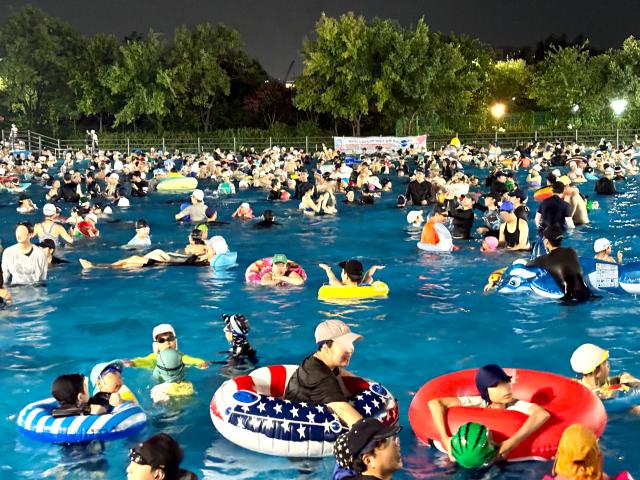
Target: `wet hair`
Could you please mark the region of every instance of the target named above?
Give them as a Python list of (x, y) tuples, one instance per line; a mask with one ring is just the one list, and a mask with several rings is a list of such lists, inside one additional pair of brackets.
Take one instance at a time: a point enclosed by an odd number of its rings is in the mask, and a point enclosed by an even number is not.
[(52, 396), (61, 404), (74, 405), (77, 403), (78, 395), (84, 392), (84, 375), (77, 373), (75, 374), (68, 374), (62, 375), (56, 378), (53, 383), (51, 389)]
[(147, 221), (143, 219), (140, 219), (136, 221), (135, 226), (136, 229), (139, 229), (148, 227), (148, 225)]
[(552, 189), (554, 194), (561, 194), (564, 192), (565, 186), (563, 182), (555, 181), (553, 184)]
[(334, 342), (334, 340), (326, 340), (324, 341), (319, 342), (315, 345), (317, 345), (317, 351), (320, 351), (325, 344), (330, 349)]
[(264, 220), (271, 221), (274, 219), (274, 213), (272, 210), (268, 209), (264, 211), (262, 217), (263, 215)]
[(543, 233), (544, 238), (554, 247), (559, 247), (561, 244), (563, 238), (563, 234), (562, 230), (558, 227), (553, 225), (546, 228)]
[(22, 221), (24, 222), (19, 222), (16, 227), (22, 226), (26, 227), (30, 235), (34, 233), (34, 227), (33, 223), (26, 221)]

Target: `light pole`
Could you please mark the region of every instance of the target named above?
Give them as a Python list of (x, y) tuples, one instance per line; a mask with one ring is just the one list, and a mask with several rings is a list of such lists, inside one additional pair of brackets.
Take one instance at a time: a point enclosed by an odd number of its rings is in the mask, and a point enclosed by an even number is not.
[(615, 99), (611, 101), (610, 106), (612, 108), (613, 112), (617, 119), (616, 138), (616, 149), (619, 144), (619, 121), (620, 117), (624, 112), (628, 104), (627, 100), (623, 99)]
[(495, 132), (495, 144), (497, 147), (498, 125), (501, 118), (505, 115), (506, 111), (506, 107), (504, 103), (498, 102), (490, 107), (490, 112), (496, 121)]

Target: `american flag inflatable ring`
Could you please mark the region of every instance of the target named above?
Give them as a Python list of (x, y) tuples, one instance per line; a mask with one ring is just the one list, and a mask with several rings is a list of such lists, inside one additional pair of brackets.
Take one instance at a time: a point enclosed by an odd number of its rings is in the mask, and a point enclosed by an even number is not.
[[(288, 380), (299, 366), (295, 365), (274, 365), (256, 369), (248, 375), (240, 376), (224, 382), (215, 393), (210, 404), (210, 413), (214, 426), (228, 440), (247, 449), (266, 454), (291, 457), (323, 457), (333, 455), (333, 445), (338, 435), (346, 431), (346, 427), (338, 419), (325, 405), (293, 402), (283, 399)], [(363, 416), (376, 418), (387, 424), (395, 424), (398, 419), (398, 405), (392, 394), (381, 384), (358, 377), (339, 377), (344, 389), (351, 394), (350, 402)]]

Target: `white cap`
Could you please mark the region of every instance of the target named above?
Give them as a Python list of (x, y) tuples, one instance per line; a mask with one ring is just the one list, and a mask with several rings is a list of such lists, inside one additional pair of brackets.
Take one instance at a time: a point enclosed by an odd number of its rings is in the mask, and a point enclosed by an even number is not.
[(240, 208), (246, 209), (250, 209), (250, 204), (246, 202), (242, 202), (244, 203), (241, 203)]
[(575, 372), (583, 374), (589, 374), (595, 371), (595, 369), (609, 358), (609, 352), (593, 344), (583, 344), (574, 351), (570, 359), (571, 367)]
[(316, 344), (326, 341), (331, 340), (339, 342), (343, 344), (351, 344), (357, 340), (361, 340), (363, 336), (351, 332), (350, 327), (340, 320), (328, 320), (321, 323), (316, 327), (315, 334), (315, 338)]
[(542, 166), (538, 164), (537, 164), (533, 166), (532, 169), (538, 171), (539, 173), (542, 169)]
[(119, 175), (116, 173), (111, 173), (109, 176), (109, 178), (116, 179), (114, 180), (119, 180)]
[(130, 201), (125, 197), (121, 197), (118, 201), (117, 206), (120, 207), (129, 207), (130, 205)]
[(407, 215), (406, 219), (409, 224), (413, 224), (419, 217), (422, 217), (422, 211), (416, 210), (418, 211), (410, 211)]
[(601, 252), (605, 250), (611, 246), (611, 242), (608, 239), (604, 238), (599, 238), (594, 242), (593, 249), (594, 247), (594, 252), (597, 253)]
[(610, 167), (607, 167), (605, 170), (605, 175), (613, 175), (614, 173), (614, 169)]
[(93, 213), (90, 213), (85, 216), (86, 221), (87, 220), (91, 220), (95, 225), (98, 221), (97, 215)]
[(368, 183), (370, 185), (372, 185), (377, 188), (381, 190), (382, 186), (378, 177), (377, 176), (373, 176), (369, 178)]
[(107, 206), (103, 209), (103, 213), (107, 214), (111, 214), (113, 213), (113, 209), (109, 206)]
[[(177, 337), (174, 328), (171, 324), (160, 324), (153, 328), (152, 337), (153, 342), (152, 345), (152, 349), (155, 354), (159, 352), (158, 344), (155, 339), (161, 334), (170, 333)], [(176, 340), (176, 349), (177, 347), (177, 338)]]
[(227, 243), (225, 239), (221, 236), (215, 236), (210, 239), (209, 243), (214, 249), (217, 254), (223, 254), (228, 252), (229, 248)]
[(560, 177), (562, 175), (559, 169), (553, 169), (551, 173), (556, 177)]
[(192, 194), (192, 197), (196, 199), (198, 201), (203, 201), (204, 199), (204, 193), (203, 191), (199, 189), (195, 189)]
[(56, 214), (56, 206), (50, 203), (48, 203), (44, 205), (42, 210), (44, 215), (47, 216), (52, 216)]

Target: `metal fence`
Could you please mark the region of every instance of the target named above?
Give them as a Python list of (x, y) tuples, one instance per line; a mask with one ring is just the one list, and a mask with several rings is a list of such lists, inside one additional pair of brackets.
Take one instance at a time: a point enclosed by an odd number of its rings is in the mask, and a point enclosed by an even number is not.
[[(130, 153), (135, 149), (146, 151), (154, 147), (157, 151), (170, 152), (177, 150), (187, 153), (209, 152), (219, 148), (223, 150), (236, 151), (242, 147), (253, 147), (258, 151), (275, 146), (285, 147), (304, 148), (307, 152), (321, 149), (323, 144), (329, 147), (333, 145), (333, 137), (259, 137), (251, 138), (245, 137), (203, 138), (155, 138), (115, 137), (109, 136), (100, 141), (99, 146), (100, 150), (112, 150)], [(478, 132), (460, 132), (458, 136), (463, 144), (487, 145), (496, 142), (505, 148), (512, 148), (533, 141), (573, 141), (587, 145), (597, 145), (603, 137), (619, 146), (622, 142), (630, 144), (640, 132), (638, 129), (610, 129), (606, 130), (573, 130), (551, 131), (544, 130), (523, 132), (500, 131)], [(67, 150), (79, 150), (87, 147), (84, 139), (59, 139), (29, 130), (25, 133), (20, 133), (16, 139), (9, 139), (2, 130), (2, 142), (10, 141), (15, 148), (23, 147), (29, 151), (53, 150), (58, 155)], [(427, 147), (436, 149), (443, 145), (447, 145), (452, 137), (452, 133), (427, 134)]]

